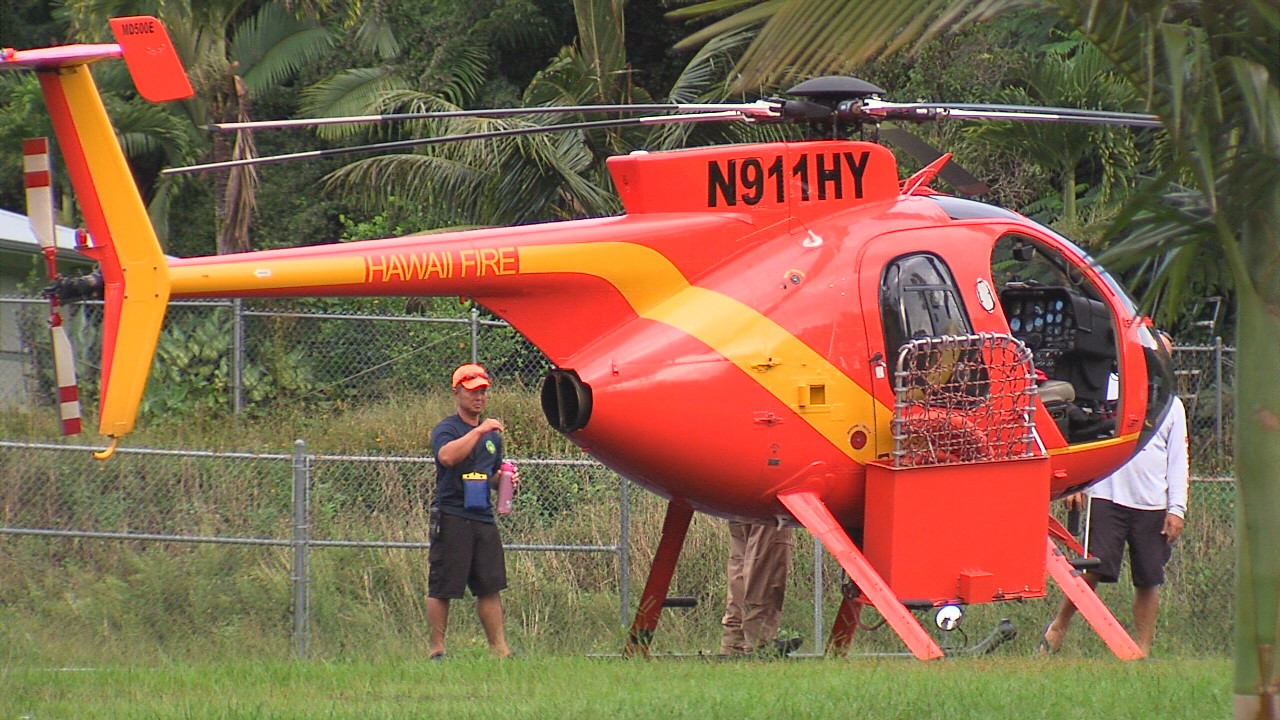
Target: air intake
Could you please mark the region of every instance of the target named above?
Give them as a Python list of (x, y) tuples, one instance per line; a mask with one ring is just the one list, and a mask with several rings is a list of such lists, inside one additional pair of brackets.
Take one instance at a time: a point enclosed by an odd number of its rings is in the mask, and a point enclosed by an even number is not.
[(541, 405), (548, 422), (559, 432), (567, 434), (581, 429), (587, 425), (592, 409), (592, 393), (590, 387), (582, 382), (575, 371), (566, 369), (554, 369), (549, 371), (544, 379), (541, 391)]

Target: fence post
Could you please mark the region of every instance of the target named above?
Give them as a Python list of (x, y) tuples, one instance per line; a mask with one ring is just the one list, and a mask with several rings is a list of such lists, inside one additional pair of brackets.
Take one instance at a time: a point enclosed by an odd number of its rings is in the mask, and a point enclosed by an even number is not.
[(1223, 426), (1223, 345), (1221, 336), (1215, 336), (1214, 340), (1215, 344), (1215, 439), (1217, 459), (1220, 467), (1226, 467), (1226, 460), (1224, 456)]
[(243, 340), (243, 325), (242, 300), (236, 297), (231, 304), (232, 318), (231, 379), (231, 385), (233, 417), (238, 418), (242, 410)]
[(309, 621), (308, 566), (309, 529), (307, 508), (309, 504), (309, 460), (305, 451), (305, 442), (299, 438), (295, 443), (293, 462), (293, 478), (292, 501), (293, 519), (292, 532), (293, 564), (291, 578), (293, 582), (293, 642), (296, 655), (301, 658), (307, 657), (307, 640)]
[(629, 603), (629, 567), (630, 563), (629, 542), (629, 482), (627, 478), (620, 475), (620, 502), (621, 508), (618, 547), (620, 602), (621, 627), (628, 627)]
[(813, 579), (814, 585), (814, 630), (813, 634), (814, 642), (814, 652), (819, 655), (823, 654), (824, 648), (823, 628), (824, 576), (823, 568), (824, 560), (824, 546), (817, 535), (813, 535), (814, 553)]
[(471, 350), (471, 363), (478, 363), (478, 321), (479, 309), (473, 306), (470, 311)]

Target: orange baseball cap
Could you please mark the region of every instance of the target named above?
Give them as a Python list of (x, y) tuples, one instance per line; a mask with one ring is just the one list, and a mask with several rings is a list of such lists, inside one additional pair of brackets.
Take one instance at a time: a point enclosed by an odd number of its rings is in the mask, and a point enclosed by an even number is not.
[(474, 390), (484, 387), (488, 387), (490, 383), (486, 370), (478, 364), (464, 364), (455, 370), (452, 377), (452, 387), (456, 388), (460, 385), (469, 390)]

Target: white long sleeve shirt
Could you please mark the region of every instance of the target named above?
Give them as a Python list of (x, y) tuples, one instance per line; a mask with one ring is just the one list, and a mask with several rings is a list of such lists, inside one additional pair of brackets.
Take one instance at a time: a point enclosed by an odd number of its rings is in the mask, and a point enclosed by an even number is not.
[(1189, 473), (1189, 451), (1185, 408), (1180, 399), (1174, 395), (1172, 406), (1155, 434), (1142, 450), (1121, 468), (1089, 488), (1088, 493), (1091, 497), (1102, 498), (1127, 507), (1146, 510), (1164, 510), (1181, 518), (1185, 515), (1188, 495)]

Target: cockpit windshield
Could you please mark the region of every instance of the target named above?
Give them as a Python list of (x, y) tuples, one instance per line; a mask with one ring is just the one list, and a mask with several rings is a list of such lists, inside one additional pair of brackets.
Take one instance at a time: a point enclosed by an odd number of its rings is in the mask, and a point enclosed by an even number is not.
[[(1062, 277), (1069, 278), (1079, 274), (1074, 267), (1090, 267), (1096, 272), (1103, 283), (1122, 300), (1130, 314), (1137, 314), (1137, 305), (1124, 287), (1103, 267), (1086, 252), (1070, 240), (1049, 228), (1014, 212), (984, 203), (957, 197), (938, 195), (928, 197), (953, 219), (1015, 219), (1025, 223), (1030, 223), (1046, 235), (1051, 236), (1064, 251), (1074, 256), (1070, 263), (1064, 258), (1045, 256), (1049, 261), (1058, 268)], [(1079, 286), (1081, 278), (1075, 277), (1072, 282)]]

